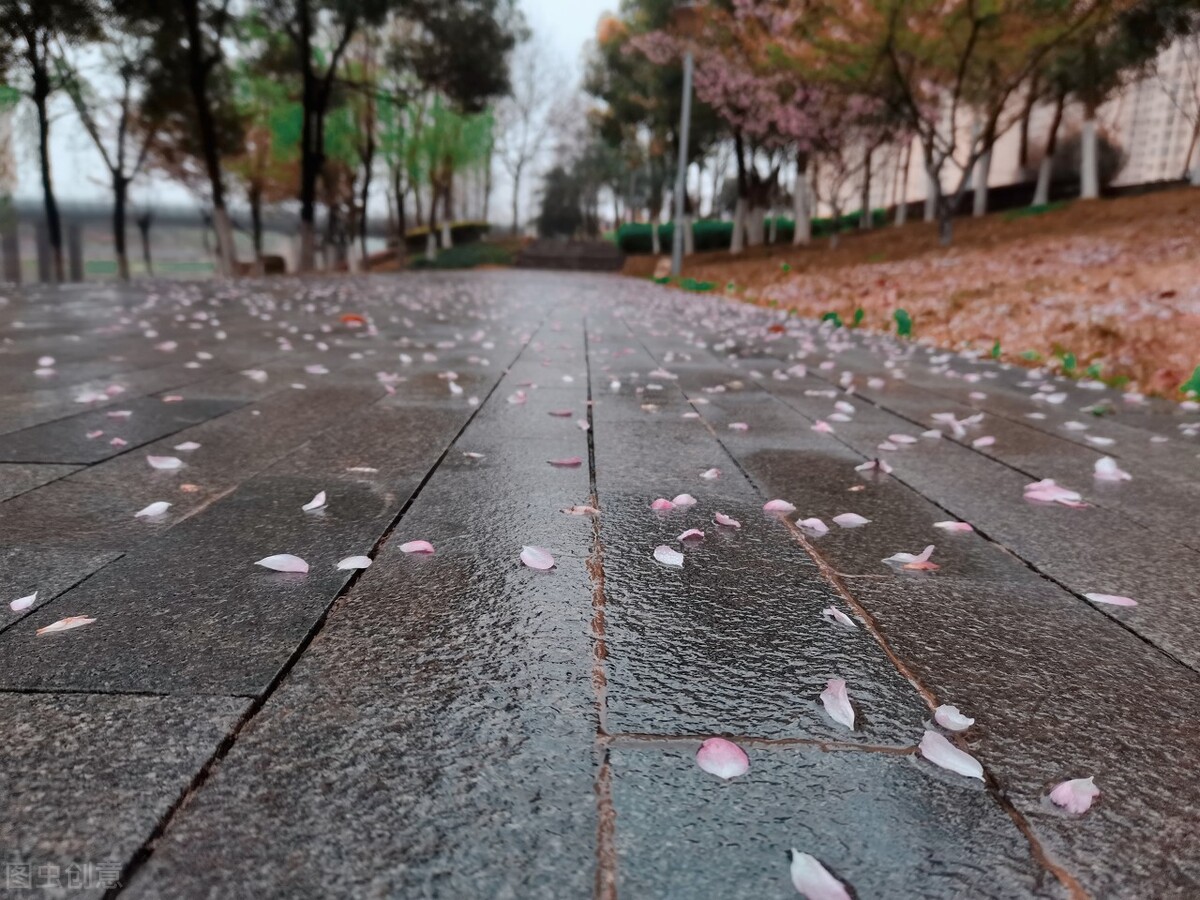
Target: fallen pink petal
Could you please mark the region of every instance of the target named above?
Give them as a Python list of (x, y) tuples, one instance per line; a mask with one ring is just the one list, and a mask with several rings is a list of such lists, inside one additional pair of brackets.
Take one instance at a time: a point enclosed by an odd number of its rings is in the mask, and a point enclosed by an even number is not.
[(146, 460), (153, 469), (166, 471), (179, 469), (182, 465), (182, 461), (175, 457), (148, 455)]
[(39, 635), (51, 634), (70, 630), (94, 623), (96, 619), (91, 617), (83, 616), (70, 616), (59, 620), (47, 626), (37, 629), (36, 634)]
[(691, 540), (696, 540), (703, 539), (705, 535), (702, 530), (693, 528), (685, 531), (678, 536), (677, 540), (681, 542)]
[(683, 554), (666, 545), (660, 545), (655, 548), (653, 555), (655, 559), (661, 564), (672, 567), (683, 567), (684, 562), (684, 558)]
[(735, 529), (741, 529), (741, 523), (737, 520), (718, 511), (714, 516), (714, 522), (718, 525)]
[(696, 762), (700, 769), (707, 773), (726, 780), (745, 775), (750, 767), (748, 756), (737, 744), (722, 738), (715, 737), (704, 740), (696, 755)]
[(549, 460), (547, 461), (550, 465), (558, 467), (577, 467), (581, 465), (583, 461), (581, 457), (576, 456)]
[(577, 516), (594, 515), (599, 513), (598, 509), (589, 505), (573, 505), (573, 506), (561, 509), (561, 512), (571, 515)]
[(1119, 468), (1116, 460), (1110, 457), (1103, 457), (1095, 462), (1094, 467), (1094, 477), (1096, 480), (1117, 482), (1131, 479), (1131, 475), (1127, 472)]
[(789, 502), (781, 499), (773, 499), (764, 504), (762, 508), (766, 512), (776, 512), (789, 514), (795, 511), (796, 507)]
[(870, 520), (856, 513), (844, 513), (833, 517), (832, 521), (836, 524), (843, 528), (854, 528), (869, 524)]
[(846, 627), (854, 629), (858, 627), (852, 619), (844, 613), (836, 608), (831, 606), (822, 610), (822, 616), (832, 620)]
[(525, 546), (522, 550), (520, 556), (521, 562), (527, 567), (538, 570), (548, 570), (556, 565), (554, 558), (549, 551), (543, 548), (532, 546)]
[(164, 501), (157, 501), (152, 503), (135, 513), (135, 518), (145, 518), (156, 517), (162, 515), (171, 507), (171, 503)]
[(1082, 815), (1089, 810), (1095, 798), (1099, 796), (1101, 792), (1094, 784), (1094, 776), (1086, 778), (1069, 780), (1059, 784), (1050, 791), (1049, 797), (1053, 803), (1076, 815)]
[(434, 547), (429, 541), (423, 540), (413, 540), (401, 544), (399, 549), (403, 552), (409, 554), (415, 553), (426, 554), (430, 554), (435, 552)]
[(37, 601), (38, 592), (35, 591), (34, 593), (11, 601), (9, 605), (11, 610), (15, 612), (23, 611), (31, 607)]
[(371, 566), (372, 560), (368, 557), (364, 555), (355, 555), (343, 559), (338, 562), (336, 567), (340, 570), (354, 570), (365, 569)]
[(302, 511), (313, 511), (324, 508), (327, 503), (326, 491), (320, 491), (307, 503), (302, 506)]
[(836, 721), (853, 731), (855, 718), (854, 709), (849, 699), (845, 679), (833, 679), (828, 681), (826, 689), (819, 695), (827, 713)]
[(814, 856), (799, 851), (793, 848), (790, 869), (791, 880), (795, 889), (807, 900), (851, 900), (851, 896), (843, 884), (824, 867)]
[(681, 507), (690, 507), (697, 504), (697, 500), (691, 494), (683, 493), (685, 494), (680, 494), (673, 498), (671, 502), (676, 506)]
[(940, 522), (934, 523), (934, 527), (949, 532), (965, 533), (974, 531), (973, 526), (967, 523), (958, 521), (949, 520)]
[(975, 720), (961, 714), (957, 707), (950, 705), (940, 705), (934, 712), (934, 719), (937, 724), (949, 731), (956, 732), (965, 730), (974, 724)]
[(828, 533), (829, 527), (820, 518), (812, 517), (797, 520), (796, 524), (802, 528), (819, 535)]
[(1138, 602), (1130, 597), (1103, 593), (1085, 593), (1084, 596), (1091, 601), (1101, 604), (1128, 607), (1138, 606)]
[(291, 554), (277, 554), (260, 559), (255, 564), (274, 571), (290, 573), (307, 573), (309, 569), (309, 564), (299, 557)]
[(919, 750), (922, 756), (935, 765), (963, 776), (983, 780), (984, 776), (982, 765), (973, 757), (955, 746), (941, 734), (926, 730), (919, 745)]
[(665, 511), (673, 509), (675, 505), (673, 502), (664, 498), (658, 498), (651, 503), (650, 508), (656, 511)]

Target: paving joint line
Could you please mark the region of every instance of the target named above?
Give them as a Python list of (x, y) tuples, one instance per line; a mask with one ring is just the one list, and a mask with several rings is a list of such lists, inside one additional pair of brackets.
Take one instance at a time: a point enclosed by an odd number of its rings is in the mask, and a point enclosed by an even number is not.
[[(593, 642), (593, 659), (592, 682), (597, 709), (597, 745), (599, 760), (594, 786), (597, 808), (595, 900), (616, 900), (618, 859), (615, 843), (616, 813), (612, 798), (612, 772), (608, 747), (600, 740), (607, 732), (607, 644), (606, 639), (604, 551), (599, 514), (592, 514), (592, 546), (587, 562), (587, 569), (593, 585), (591, 627)], [(587, 404), (586, 409), (590, 504), (599, 510), (594, 432), (595, 424), (588, 320), (585, 314), (582, 320)]]
[(127, 552), (120, 552), (117, 556), (84, 575), (73, 583), (46, 601), (30, 609), (27, 614), (19, 617), (0, 627), (0, 635), (24, 622), (28, 615), (56, 603), (69, 593), (86, 582), (99, 573), (126, 556)]
[[(367, 569), (357, 569), (327, 605), (265, 689), (254, 698), (230, 731), (221, 739), (216, 749), (192, 777), (189, 783), (163, 814), (148, 836), (122, 867), (117, 883), (104, 892), (103, 900), (115, 900), (149, 859), (175, 818), (205, 786), (217, 767), (231, 751), (238, 738), (280, 687), (324, 627), (329, 617), (349, 594)], [(544, 323), (544, 318), (521, 346), (508, 366), (501, 370), (493, 384), (479, 405), (473, 408), (460, 428), (448, 442), (440, 455), (402, 506), (374, 543), (367, 556), (374, 559), (428, 483), (439, 469), (453, 447), (498, 389), (506, 374), (530, 345)]]

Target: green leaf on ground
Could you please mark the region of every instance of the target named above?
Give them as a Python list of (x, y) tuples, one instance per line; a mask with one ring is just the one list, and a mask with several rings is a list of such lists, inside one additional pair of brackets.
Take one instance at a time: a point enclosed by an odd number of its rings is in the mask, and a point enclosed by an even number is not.
[(853, 320), (853, 326), (858, 327), (860, 326), (865, 317), (865, 310), (861, 307), (857, 307), (854, 313)]
[(839, 328), (843, 326), (842, 322), (839, 315), (836, 311), (830, 311), (822, 315), (821, 320), (824, 321), (832, 322), (835, 328)]
[(1001, 343), (998, 339), (995, 340), (991, 350), (991, 357), (994, 359), (999, 359), (1001, 356)]
[(893, 317), (896, 323), (898, 336), (906, 337), (912, 335), (913, 322), (912, 318), (908, 312), (901, 307), (894, 312)]

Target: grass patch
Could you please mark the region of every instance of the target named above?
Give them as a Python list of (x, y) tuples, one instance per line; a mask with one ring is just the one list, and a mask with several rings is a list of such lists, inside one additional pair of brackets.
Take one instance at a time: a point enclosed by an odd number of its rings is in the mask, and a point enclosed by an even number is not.
[(1009, 211), (1004, 214), (1004, 221), (1013, 221), (1034, 216), (1038, 216), (1050, 212), (1065, 208), (1069, 205), (1069, 201), (1056, 201), (1048, 204), (1042, 204), (1018, 208)]

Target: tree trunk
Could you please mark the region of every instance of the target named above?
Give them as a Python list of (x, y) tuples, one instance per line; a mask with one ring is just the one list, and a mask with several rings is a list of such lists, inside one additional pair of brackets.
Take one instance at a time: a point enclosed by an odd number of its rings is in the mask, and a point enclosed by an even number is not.
[(1064, 111), (1065, 103), (1065, 95), (1060, 93), (1056, 100), (1055, 110), (1047, 136), (1042, 160), (1039, 166), (1038, 178), (1032, 205), (1037, 206), (1045, 206), (1049, 201), (1049, 192), (1053, 170), (1053, 158), (1057, 148), (1057, 137)]
[(443, 193), (444, 209), (444, 217), (442, 225), (442, 250), (449, 249), (453, 246), (451, 226), (454, 219), (453, 212), (453, 176), (448, 181)]
[(992, 151), (990, 147), (981, 154), (976, 166), (975, 173), (973, 200), (973, 214), (976, 218), (986, 215), (988, 202), (988, 188)]
[(1033, 111), (1036, 103), (1039, 87), (1039, 75), (1035, 72), (1031, 78), (1030, 85), (1020, 123), (1018, 154), (1018, 166), (1023, 171), (1027, 169), (1028, 163), (1029, 135)]
[(112, 173), (113, 181), (114, 203), (112, 221), (114, 248), (114, 253), (117, 265), (118, 277), (121, 281), (128, 282), (130, 277), (126, 238), (126, 215), (128, 184), (128, 179), (118, 172)]
[(661, 254), (661, 245), (659, 231), (659, 224), (655, 217), (651, 217), (650, 221), (651, 233), (652, 255), (657, 256)]
[(796, 158), (797, 172), (793, 187), (794, 221), (793, 246), (806, 245), (811, 242), (811, 200), (809, 186), (809, 158), (807, 152), (799, 151)]
[(952, 242), (953, 230), (952, 210), (949, 204), (943, 199), (939, 199), (937, 212), (938, 216), (939, 243), (943, 246), (948, 246)]
[(860, 202), (861, 202), (859, 225), (860, 230), (869, 230), (872, 226), (872, 220), (870, 199), (871, 185), (871, 162), (873, 147), (865, 149)]
[(194, 106), (201, 147), (212, 196), (213, 214), (218, 243), (218, 267), (220, 274), (230, 277), (236, 275), (236, 252), (226, 207), (215, 122), (208, 96), (208, 70), (200, 27), (199, 0), (182, 0), (181, 4), (187, 32), (187, 47), (189, 70), (189, 87)]
[(684, 246), (683, 250), (684, 256), (690, 256), (695, 254), (695, 239), (693, 223), (693, 218), (690, 214), (683, 217), (683, 226)]
[(141, 235), (142, 253), (144, 263), (148, 275), (153, 276), (153, 269), (150, 239), (150, 231), (152, 219), (148, 212), (138, 217), (137, 224)]
[(519, 231), (519, 213), (520, 183), (522, 171), (522, 165), (518, 163), (513, 173), (513, 192), (511, 209), (512, 211), (512, 223), (511, 230), (513, 235), (517, 235)]
[(731, 243), (730, 250), (731, 254), (738, 254), (744, 251), (746, 236), (747, 200), (740, 196), (736, 199), (733, 217)]
[(1192, 161), (1200, 134), (1200, 110), (1198, 110), (1196, 120), (1192, 125), (1190, 140), (1184, 162), (1184, 168), (1180, 178), (1187, 178), (1193, 186), (1200, 184), (1200, 165), (1193, 167)]
[(934, 221), (937, 217), (938, 199), (940, 195), (940, 185), (933, 169), (933, 162), (926, 153), (926, 194), (924, 206), (924, 219), (926, 223)]
[(42, 61), (38, 62), (36, 45), (31, 45), (27, 56), (33, 67), (33, 97), (37, 115), (39, 160), (47, 231), (52, 255), (51, 276), (54, 283), (62, 283), (65, 277), (63, 256), (61, 219), (53, 188), (49, 150), (49, 121), (47, 105), (51, 87), (49, 76)]
[(903, 163), (900, 177), (899, 190), (899, 198), (896, 210), (894, 224), (898, 227), (905, 225), (907, 221), (908, 209), (908, 186), (912, 149), (912, 142), (911, 137), (903, 154)]
[(1099, 189), (1098, 154), (1095, 114), (1095, 108), (1089, 103), (1085, 113), (1085, 119), (1082, 126), (1081, 141), (1081, 199), (1099, 199)]
[(368, 213), (369, 191), (372, 179), (375, 150), (374, 138), (368, 134), (365, 155), (363, 161), (364, 176), (360, 196), (359, 236), (362, 259), (364, 266), (368, 255), (367, 234), (369, 217)]
[(248, 193), (248, 198), (250, 207), (253, 247), (257, 274), (261, 276), (265, 274), (265, 264), (263, 256), (262, 225), (262, 194), (261, 185), (252, 185)]

